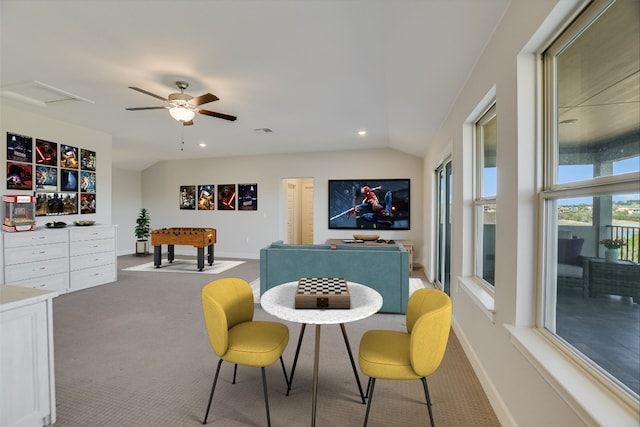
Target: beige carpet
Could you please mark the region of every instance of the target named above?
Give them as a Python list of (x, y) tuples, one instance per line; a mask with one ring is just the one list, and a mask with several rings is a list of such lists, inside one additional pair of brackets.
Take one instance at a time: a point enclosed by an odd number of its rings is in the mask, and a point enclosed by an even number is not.
[[(156, 274), (120, 269), (118, 282), (58, 296), (53, 302), (57, 419), (56, 427), (176, 427), (201, 425), (217, 361), (209, 343), (203, 321), (200, 295), (201, 287), (218, 276), (190, 274)], [(497, 427), (499, 423), (456, 337), (452, 332), (442, 366), (428, 379), (437, 427)], [(361, 403), (339, 326), (325, 325), (321, 330), (317, 427), (349, 427), (363, 425), (365, 406)], [(259, 368), (239, 367), (237, 384), (231, 384), (233, 366), (224, 363), (207, 425), (225, 427), (266, 425)], [(310, 426), (313, 361), (314, 328), (307, 328), (290, 397), (285, 395), (286, 386), (280, 367), (276, 365), (267, 368), (272, 426)], [(369, 426), (428, 426), (428, 417), (420, 381), (381, 381), (377, 382)], [(377, 314), (367, 319), (346, 324), (352, 350), (357, 359), (359, 340), (368, 329), (405, 329), (404, 315)], [(259, 278), (259, 260), (248, 260), (218, 277), (241, 277), (251, 283)], [(289, 344), (284, 354), (285, 364), (290, 371), (300, 328), (299, 324), (287, 323), (290, 333)], [(119, 267), (124, 268), (141, 263), (134, 257), (119, 257)], [(275, 320), (256, 304), (256, 319)], [(360, 378), (365, 388), (367, 378), (360, 374)]]

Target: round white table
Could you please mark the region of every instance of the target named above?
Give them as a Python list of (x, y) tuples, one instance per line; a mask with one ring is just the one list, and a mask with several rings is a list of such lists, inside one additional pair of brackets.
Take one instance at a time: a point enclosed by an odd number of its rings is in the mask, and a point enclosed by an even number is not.
[(319, 349), (320, 341), (320, 327), (324, 324), (340, 324), (340, 325), (363, 404), (366, 402), (351, 350), (344, 324), (366, 318), (376, 313), (381, 309), (383, 302), (381, 295), (375, 290), (364, 285), (353, 282), (347, 282), (350, 296), (350, 309), (295, 309), (295, 303), (296, 281), (279, 285), (268, 290), (262, 295), (260, 302), (263, 309), (268, 313), (280, 319), (302, 324), (289, 382), (287, 394), (289, 394), (305, 329), (307, 324), (316, 324), (312, 409), (312, 416), (311, 425), (315, 427), (317, 392)]

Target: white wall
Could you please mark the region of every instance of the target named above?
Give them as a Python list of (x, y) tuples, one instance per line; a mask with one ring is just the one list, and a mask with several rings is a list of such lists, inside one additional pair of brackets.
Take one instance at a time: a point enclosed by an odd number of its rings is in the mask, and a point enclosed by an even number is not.
[[(453, 154), (452, 265), (452, 295), (454, 311), (454, 327), (503, 425), (532, 426), (581, 426), (590, 423), (569, 405), (570, 399), (538, 369), (533, 362), (517, 349), (505, 325), (534, 327), (537, 310), (536, 277), (537, 273), (536, 244), (539, 240), (536, 228), (536, 195), (540, 179), (535, 166), (540, 153), (537, 145), (538, 129), (536, 122), (536, 53), (540, 53), (558, 30), (558, 22), (566, 19), (580, 5), (579, 1), (540, 0), (535, 2), (513, 1), (471, 74), (424, 158), (425, 182), (425, 201), (433, 200), (433, 170), (446, 155)], [(472, 189), (471, 123), (494, 95), (497, 103), (498, 145), (498, 181), (496, 243), (495, 315), (492, 321), (485, 308), (462, 289), (458, 278), (472, 275), (473, 264)], [(431, 226), (425, 228), (425, 258), (430, 260), (431, 254), (428, 243), (435, 239)], [(431, 224), (434, 218), (432, 210), (425, 210), (425, 224)], [(431, 274), (433, 266), (426, 263), (427, 275)]]
[[(328, 230), (328, 197), (327, 188), (329, 179), (376, 179), (411, 178), (411, 231), (379, 231), (380, 237), (387, 239), (412, 239), (419, 253), (422, 240), (423, 179), (421, 158), (388, 149), (373, 150), (307, 153), (203, 159), (186, 161), (162, 161), (145, 170), (142, 175), (142, 205), (149, 210), (152, 228), (177, 227), (211, 227), (217, 230), (216, 256), (259, 258), (259, 249), (278, 239), (285, 239), (285, 200), (282, 180), (286, 178), (312, 178), (314, 182), (314, 242), (324, 242), (328, 237), (351, 238), (355, 230)], [(180, 210), (178, 204), (179, 186), (184, 185), (229, 184), (258, 183), (258, 211), (198, 211)], [(192, 253), (193, 248), (176, 247), (176, 253)]]
[(118, 169), (113, 169), (113, 185), (114, 193), (112, 211), (113, 224), (118, 224), (118, 231), (117, 238), (118, 246), (117, 251), (118, 255), (131, 254), (135, 252), (135, 241), (134, 230), (139, 212), (142, 207), (141, 203), (142, 199), (142, 176), (141, 172)]
[[(41, 139), (60, 144), (65, 144), (94, 151), (96, 152), (96, 214), (55, 216), (51, 217), (36, 217), (36, 225), (41, 226), (53, 220), (62, 221), (70, 224), (75, 220), (94, 220), (98, 223), (107, 224), (112, 224), (111, 210), (112, 200), (112, 171), (111, 167), (112, 151), (112, 139), (111, 135), (98, 131), (47, 118), (42, 116), (2, 105), (0, 116), (0, 138), (2, 142), (0, 146), (0, 161), (6, 173), (6, 165), (7, 143), (6, 136), (7, 132), (28, 136), (34, 139)], [(2, 194), (29, 194), (33, 195), (33, 191), (7, 190), (5, 183), (0, 190)]]

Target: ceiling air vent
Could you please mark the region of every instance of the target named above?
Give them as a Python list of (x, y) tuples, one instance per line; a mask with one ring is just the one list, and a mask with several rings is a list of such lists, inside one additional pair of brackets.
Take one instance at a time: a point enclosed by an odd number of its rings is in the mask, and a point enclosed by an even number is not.
[(21, 101), (42, 107), (46, 107), (54, 104), (66, 102), (84, 102), (93, 103), (95, 102), (74, 94), (34, 80), (32, 81), (10, 84), (0, 87), (0, 94)]

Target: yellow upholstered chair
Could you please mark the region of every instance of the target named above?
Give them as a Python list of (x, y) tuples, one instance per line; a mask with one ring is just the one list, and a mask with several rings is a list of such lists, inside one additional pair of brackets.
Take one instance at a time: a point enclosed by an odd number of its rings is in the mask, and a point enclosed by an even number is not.
[(364, 423), (366, 427), (376, 379), (407, 380), (420, 379), (422, 382), (432, 427), (434, 423), (426, 377), (436, 371), (442, 361), (447, 344), (451, 325), (452, 305), (449, 296), (444, 292), (434, 289), (420, 289), (412, 294), (408, 301), (406, 313), (406, 332), (386, 330), (369, 330), (362, 336), (359, 349), (359, 363), (361, 371), (370, 378), (367, 389), (368, 401)]
[(288, 343), (289, 335), (288, 327), (282, 323), (267, 321), (254, 321), (254, 297), (251, 287), (245, 280), (236, 278), (222, 278), (211, 282), (203, 287), (201, 294), (205, 321), (209, 339), (214, 352), (220, 357), (217, 367), (203, 424), (206, 424), (221, 365), (223, 360), (234, 364), (233, 384), (236, 379), (237, 365), (243, 365), (261, 368), (268, 425), (270, 426), (270, 419), (265, 368), (280, 359), (287, 386), (289, 385), (282, 355)]

